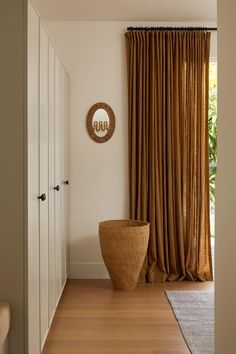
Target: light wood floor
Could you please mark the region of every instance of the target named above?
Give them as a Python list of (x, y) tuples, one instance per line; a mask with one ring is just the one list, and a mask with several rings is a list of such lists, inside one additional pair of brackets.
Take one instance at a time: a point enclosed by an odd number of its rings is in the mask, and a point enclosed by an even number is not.
[(165, 290), (210, 290), (213, 286), (213, 282), (199, 283), (184, 282), (174, 283), (148, 284), (139, 284), (134, 292), (113, 291), (109, 280), (68, 280), (44, 348), (43, 354), (123, 354), (185, 354), (189, 353), (173, 313), (164, 293)]

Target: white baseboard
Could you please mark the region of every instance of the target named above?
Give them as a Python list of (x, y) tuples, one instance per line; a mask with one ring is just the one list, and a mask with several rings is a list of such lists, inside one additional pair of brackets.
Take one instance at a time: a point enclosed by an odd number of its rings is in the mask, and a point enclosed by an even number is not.
[(104, 263), (70, 263), (69, 266), (69, 279), (109, 279), (109, 275), (106, 268)]

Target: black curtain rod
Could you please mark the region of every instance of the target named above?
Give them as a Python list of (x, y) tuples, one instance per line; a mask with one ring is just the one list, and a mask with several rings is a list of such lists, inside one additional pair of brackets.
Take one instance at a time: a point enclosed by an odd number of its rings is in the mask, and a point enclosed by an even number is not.
[(127, 27), (127, 30), (130, 31), (217, 31), (217, 28), (215, 27), (177, 27)]

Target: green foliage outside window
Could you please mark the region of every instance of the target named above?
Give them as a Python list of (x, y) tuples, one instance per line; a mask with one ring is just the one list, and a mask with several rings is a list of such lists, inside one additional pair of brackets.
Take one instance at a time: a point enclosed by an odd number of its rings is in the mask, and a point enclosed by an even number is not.
[(210, 187), (210, 198), (211, 202), (215, 203), (215, 184), (216, 174), (217, 152), (217, 63), (211, 63), (210, 68), (209, 91), (209, 118), (208, 122), (209, 138), (209, 153), (210, 175), (210, 181), (209, 179)]

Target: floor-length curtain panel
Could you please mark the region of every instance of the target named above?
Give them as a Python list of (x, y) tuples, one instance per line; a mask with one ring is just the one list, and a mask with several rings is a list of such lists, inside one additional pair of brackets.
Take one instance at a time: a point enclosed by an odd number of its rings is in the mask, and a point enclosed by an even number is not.
[(148, 221), (151, 223), (151, 230), (148, 253), (139, 278), (149, 281), (171, 281), (184, 279), (195, 280), (212, 280), (212, 271), (210, 241), (209, 210), (209, 176), (208, 153), (208, 90), (210, 33), (205, 31), (189, 31), (131, 31), (126, 33), (128, 72), (129, 118), (130, 212), (130, 218)]

